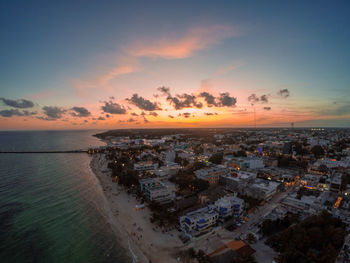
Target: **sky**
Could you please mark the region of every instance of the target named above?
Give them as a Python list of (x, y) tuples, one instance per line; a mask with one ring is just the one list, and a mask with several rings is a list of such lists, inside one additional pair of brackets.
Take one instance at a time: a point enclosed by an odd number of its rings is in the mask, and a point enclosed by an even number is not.
[(295, 127), (350, 127), (350, 1), (116, 1), (29, 1), (5, 0), (0, 2), (0, 130), (157, 128), (190, 127), (290, 127), (293, 122)]

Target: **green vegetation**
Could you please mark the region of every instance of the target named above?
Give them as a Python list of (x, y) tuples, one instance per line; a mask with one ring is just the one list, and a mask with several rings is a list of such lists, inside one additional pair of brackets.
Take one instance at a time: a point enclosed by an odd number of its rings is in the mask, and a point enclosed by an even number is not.
[(302, 197), (302, 196), (306, 195), (304, 196), (309, 196), (313, 195), (315, 196), (319, 196), (320, 192), (321, 191), (310, 189), (308, 189), (304, 187), (300, 187), (297, 193), (297, 199), (301, 199)]
[(261, 199), (256, 199), (252, 197), (244, 195), (242, 195), (238, 193), (238, 197), (244, 200), (246, 208), (246, 210), (248, 210), (255, 207), (259, 206), (263, 200)]
[(264, 236), (270, 236), (274, 234), (284, 230), (291, 226), (293, 224), (298, 222), (299, 218), (299, 216), (295, 214), (287, 213), (283, 219), (279, 219), (272, 221), (274, 220), (268, 219), (264, 220), (260, 227), (262, 232)]
[(250, 256), (242, 258), (239, 258), (233, 261), (233, 263), (257, 263), (256, 259), (255, 259), (254, 255), (250, 255)]
[(308, 161), (304, 160), (300, 158), (299, 159), (295, 159), (291, 157), (282, 156), (278, 156), (277, 160), (278, 162), (278, 167), (285, 167), (296, 168), (294, 167), (300, 168), (306, 170), (308, 166)]
[(150, 218), (150, 222), (156, 224), (160, 227), (171, 227), (175, 225), (178, 221), (178, 215), (175, 213), (169, 212), (169, 205), (162, 205), (156, 202), (152, 201), (151, 201), (148, 206), (150, 209), (152, 213)]
[(196, 178), (193, 174), (190, 174), (185, 171), (184, 172), (180, 172), (176, 175), (172, 176), (169, 180), (169, 181), (174, 183), (177, 184), (180, 193), (183, 191), (188, 190), (193, 193), (195, 193), (203, 191), (209, 188), (209, 184), (207, 181), (200, 179)]
[(250, 244), (253, 244), (257, 242), (255, 235), (251, 233), (248, 233), (246, 237), (246, 241)]
[(345, 172), (342, 176), (341, 189), (343, 191), (347, 189), (347, 185), (350, 184), (350, 174)]
[[(209, 257), (206, 255), (204, 251), (199, 249), (197, 253), (193, 248), (189, 248), (186, 252), (185, 255), (185, 261), (183, 262), (188, 262), (195, 259), (198, 263), (209, 263), (211, 262)], [(187, 258), (188, 261), (186, 261)]]
[(323, 148), (321, 147), (323, 146), (317, 145), (316, 145), (311, 148), (311, 152), (313, 153), (316, 158), (317, 158), (321, 157), (325, 155), (325, 152)]
[(209, 159), (209, 162), (211, 162), (215, 164), (221, 164), (223, 159), (223, 153), (215, 153), (217, 154), (213, 154)]
[(324, 210), (319, 214), (310, 216), (303, 221), (273, 235), (268, 238), (267, 243), (280, 253), (278, 258), (278, 262), (283, 263), (313, 262), (320, 263), (325, 263), (334, 262), (343, 244), (345, 233), (344, 225), (341, 220), (332, 217), (328, 212)]

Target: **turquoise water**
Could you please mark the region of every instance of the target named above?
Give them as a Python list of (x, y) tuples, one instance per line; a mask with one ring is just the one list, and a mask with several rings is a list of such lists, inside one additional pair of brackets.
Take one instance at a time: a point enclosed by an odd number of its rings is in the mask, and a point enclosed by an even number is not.
[[(130, 262), (128, 252), (118, 245), (118, 239), (112, 231), (104, 218), (104, 211), (100, 209), (102, 202), (102, 192), (96, 179), (89, 169), (90, 156), (81, 152), (80, 154), (0, 154), (0, 262)], [(85, 149), (90, 146), (104, 145), (103, 143), (91, 136), (94, 132), (88, 131), (51, 131), (49, 132), (0, 132), (0, 151), (68, 150)]]

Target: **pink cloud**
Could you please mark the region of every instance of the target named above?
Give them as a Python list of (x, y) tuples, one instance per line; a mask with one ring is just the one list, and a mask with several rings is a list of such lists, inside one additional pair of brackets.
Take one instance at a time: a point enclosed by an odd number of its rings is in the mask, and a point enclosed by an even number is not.
[(245, 64), (241, 61), (236, 61), (231, 64), (221, 67), (214, 73), (214, 76), (219, 76), (224, 75), (239, 68), (243, 66)]
[(146, 43), (139, 43), (130, 48), (127, 49), (127, 53), (136, 57), (159, 57), (167, 59), (180, 59), (192, 56), (196, 51), (203, 50), (220, 43), (224, 40), (238, 35), (239, 31), (234, 29), (230, 26), (222, 25), (211, 25), (213, 26), (201, 27), (195, 27), (191, 28), (181, 37), (164, 37), (159, 40)]
[(27, 98), (36, 100), (37, 99), (44, 99), (49, 97), (53, 97), (51, 96), (55, 95), (56, 91), (50, 90), (46, 90), (32, 94), (28, 95)]
[(124, 54), (119, 54), (115, 60), (119, 61), (112, 67), (99, 74), (92, 74), (92, 77), (85, 79), (75, 79), (73, 82), (73, 88), (79, 96), (84, 97), (91, 95), (94, 96), (102, 91), (101, 90), (110, 94), (116, 90), (115, 85), (111, 82), (118, 77), (142, 70), (140, 59), (142, 57), (158, 57), (168, 59), (179, 59), (192, 56), (197, 51), (207, 49), (222, 42), (223, 40), (231, 38), (239, 34), (238, 30), (226, 25), (209, 25), (211, 26), (191, 27), (181, 36), (165, 36), (153, 41), (142, 41), (133, 44), (129, 43), (127, 48), (124, 50)]
[(118, 66), (112, 69), (107, 73), (103, 75), (98, 78), (98, 83), (102, 85), (103, 85), (107, 83), (113, 79), (118, 76), (127, 74), (132, 73), (137, 71), (137, 69), (135, 66), (127, 65), (121, 65), (123, 66)]

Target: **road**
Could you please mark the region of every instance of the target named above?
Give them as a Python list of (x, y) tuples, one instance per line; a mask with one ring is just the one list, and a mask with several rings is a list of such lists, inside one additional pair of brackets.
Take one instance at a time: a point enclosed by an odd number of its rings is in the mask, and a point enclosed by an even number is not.
[[(276, 208), (281, 200), (288, 195), (288, 193), (292, 191), (294, 189), (289, 189), (285, 192), (280, 192), (276, 193), (270, 201), (266, 202), (265, 202), (264, 206), (257, 207), (254, 211), (254, 212), (248, 215), (248, 222), (247, 222), (234, 230), (234, 232), (229, 232), (230, 234), (230, 238), (235, 238), (240, 237), (243, 233), (244, 235), (246, 234), (252, 229), (259, 224), (260, 224), (264, 217), (269, 214), (272, 210)], [(228, 231), (225, 231), (225, 235), (226, 237)]]

